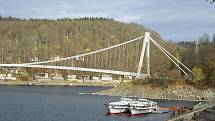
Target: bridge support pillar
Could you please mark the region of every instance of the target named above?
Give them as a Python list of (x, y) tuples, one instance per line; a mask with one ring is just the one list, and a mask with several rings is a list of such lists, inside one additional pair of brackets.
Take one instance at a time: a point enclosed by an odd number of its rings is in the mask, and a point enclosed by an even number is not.
[(138, 67), (136, 78), (139, 79), (141, 78), (141, 71), (144, 58), (145, 52), (146, 49), (146, 54), (147, 62), (146, 60), (147, 64), (147, 75), (150, 75), (150, 41), (149, 43), (150, 33), (149, 32), (145, 32), (144, 41), (143, 39), (143, 44), (141, 52), (141, 54), (139, 62)]

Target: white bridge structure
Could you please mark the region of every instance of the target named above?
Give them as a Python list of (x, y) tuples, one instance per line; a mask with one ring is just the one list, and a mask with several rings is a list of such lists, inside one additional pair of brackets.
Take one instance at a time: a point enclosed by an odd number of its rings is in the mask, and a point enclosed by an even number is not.
[[(192, 73), (192, 71), (171, 54), (151, 37), (149, 32), (146, 32), (145, 35), (116, 45), (101, 49), (94, 51), (81, 54), (68, 57), (61, 58), (44, 61), (16, 64), (0, 64), (0, 67), (15, 67), (22, 68), (20, 67), (27, 68), (34, 68), (57, 69), (69, 70), (80, 71), (93, 72), (100, 73), (104, 73), (120, 75), (124, 75), (135, 76), (136, 78), (140, 78), (148, 76), (150, 76), (150, 42), (152, 43), (163, 52), (165, 56), (171, 60), (186, 76), (188, 72)], [(143, 66), (144, 60), (145, 59), (146, 64), (145, 68), (146, 72), (144, 74), (143, 70)]]

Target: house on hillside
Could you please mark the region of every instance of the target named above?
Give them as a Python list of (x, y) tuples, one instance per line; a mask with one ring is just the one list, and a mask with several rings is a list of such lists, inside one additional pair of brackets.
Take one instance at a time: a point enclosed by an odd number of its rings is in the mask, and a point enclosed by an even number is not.
[(64, 80), (64, 79), (61, 74), (55, 73), (53, 77), (52, 76), (52, 80)]
[(9, 74), (0, 74), (0, 80), (12, 80), (12, 81), (16, 80), (16, 77), (13, 77), (12, 74), (8, 73)]
[(48, 73), (39, 73), (35, 75), (35, 78), (38, 80), (50, 80)]
[(36, 62), (40, 61), (39, 58), (40, 57), (33, 57), (29, 60), (32, 62)]
[(77, 80), (77, 75), (72, 74), (68, 74), (70, 75), (67, 75), (67, 80), (71, 81), (76, 80)]
[(12, 74), (9, 73), (8, 75), (7, 73), (6, 80), (14, 80), (12, 81), (16, 80), (16, 77), (13, 77)]
[(113, 79), (112, 75), (108, 74), (102, 74), (101, 76), (101, 80), (104, 81), (113, 81)]
[(3, 69), (8, 73), (14, 74), (18, 74), (19, 72), (19, 68), (13, 67), (8, 67)]
[(131, 76), (127, 75), (126, 74), (123, 78), (127, 80), (132, 80), (134, 78)]
[(6, 76), (6, 74), (0, 74), (0, 80), (5, 80)]
[(84, 77), (83, 75), (83, 82), (90, 82), (91, 78), (89, 75), (85, 75)]
[(60, 56), (56, 56), (58, 55), (52, 57), (49, 59), (54, 60), (60, 60), (61, 59)]
[(98, 81), (101, 81), (100, 77), (98, 76), (94, 76), (93, 75), (92, 80)]

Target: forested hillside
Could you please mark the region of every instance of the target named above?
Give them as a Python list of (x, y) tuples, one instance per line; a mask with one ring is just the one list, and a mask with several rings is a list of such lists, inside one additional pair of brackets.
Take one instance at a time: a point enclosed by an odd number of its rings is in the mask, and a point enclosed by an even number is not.
[[(73, 20), (69, 19), (63, 19), (59, 20), (0, 20), (0, 28), (1, 54), (3, 54), (1, 60), (5, 63), (10, 63), (10, 61), (18, 63), (26, 62), (37, 56), (39, 57), (39, 60), (46, 60), (53, 56), (58, 55), (63, 57), (77, 54), (84, 53), (86, 49), (90, 50), (94, 50), (112, 45), (135, 38), (144, 34), (144, 32), (149, 30), (139, 25), (133, 24), (127, 24), (106, 19), (77, 19)], [(153, 37), (160, 38), (157, 33), (153, 32)]]
[(211, 38), (208, 34), (204, 33), (203, 35), (198, 38), (200, 39), (196, 41), (186, 42), (179, 42), (180, 45), (186, 47), (186, 48), (182, 55), (182, 60), (189, 68), (193, 68), (192, 69), (195, 74), (195, 76), (192, 81), (189, 82), (197, 86), (202, 87), (207, 86), (211, 86), (215, 87), (215, 32)]
[[(65, 19), (52, 20), (40, 19), (22, 20), (12, 17), (7, 18), (2, 18), (0, 22), (0, 43), (1, 63), (21, 63), (28, 62), (37, 58), (40, 60), (49, 60), (51, 57), (56, 56), (64, 57), (74, 55), (91, 51), (117, 44), (138, 37), (142, 35), (147, 31), (151, 32), (152, 37), (162, 45), (172, 52), (176, 49), (176, 45), (172, 43), (163, 41), (159, 34), (141, 25), (133, 23), (124, 23), (104, 18), (92, 18), (70, 19), (65, 18)], [(169, 73), (171, 76), (170, 71), (177, 72), (175, 69), (169, 68), (171, 64), (169, 60), (163, 55), (152, 45), (152, 72), (157, 75), (161, 74), (164, 76)]]
[[(0, 17), (0, 63), (22, 63), (41, 60), (48, 60), (52, 57), (58, 56), (65, 57), (88, 52), (124, 42), (143, 35), (146, 31), (151, 32), (151, 36), (180, 60), (184, 62), (188, 67), (192, 69), (196, 75), (192, 80), (187, 82), (198, 86), (207, 85), (214, 85), (215, 69), (214, 65), (215, 61), (214, 52), (215, 54), (215, 36), (210, 40), (209, 36), (205, 34), (200, 38), (198, 48), (198, 54), (196, 51), (196, 42), (179, 42), (178, 44), (168, 41), (163, 41), (159, 34), (141, 25), (133, 23), (124, 23), (116, 21), (112, 19), (102, 18), (88, 18), (70, 19), (68, 18), (55, 20), (39, 19), (24, 20), (12, 17), (4, 18)], [(167, 77), (172, 79), (181, 80), (182, 74), (170, 60), (165, 57), (156, 47), (151, 44), (151, 65), (152, 75), (162, 77)], [(145, 64), (142, 68), (145, 69)], [(136, 70), (137, 67), (132, 67)]]

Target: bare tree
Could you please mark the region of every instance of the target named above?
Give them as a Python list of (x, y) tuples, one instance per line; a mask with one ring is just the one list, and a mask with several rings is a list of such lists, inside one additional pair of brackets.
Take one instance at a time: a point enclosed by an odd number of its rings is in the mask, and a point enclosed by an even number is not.
[(211, 4), (215, 2), (215, 0), (206, 0), (211, 3)]

